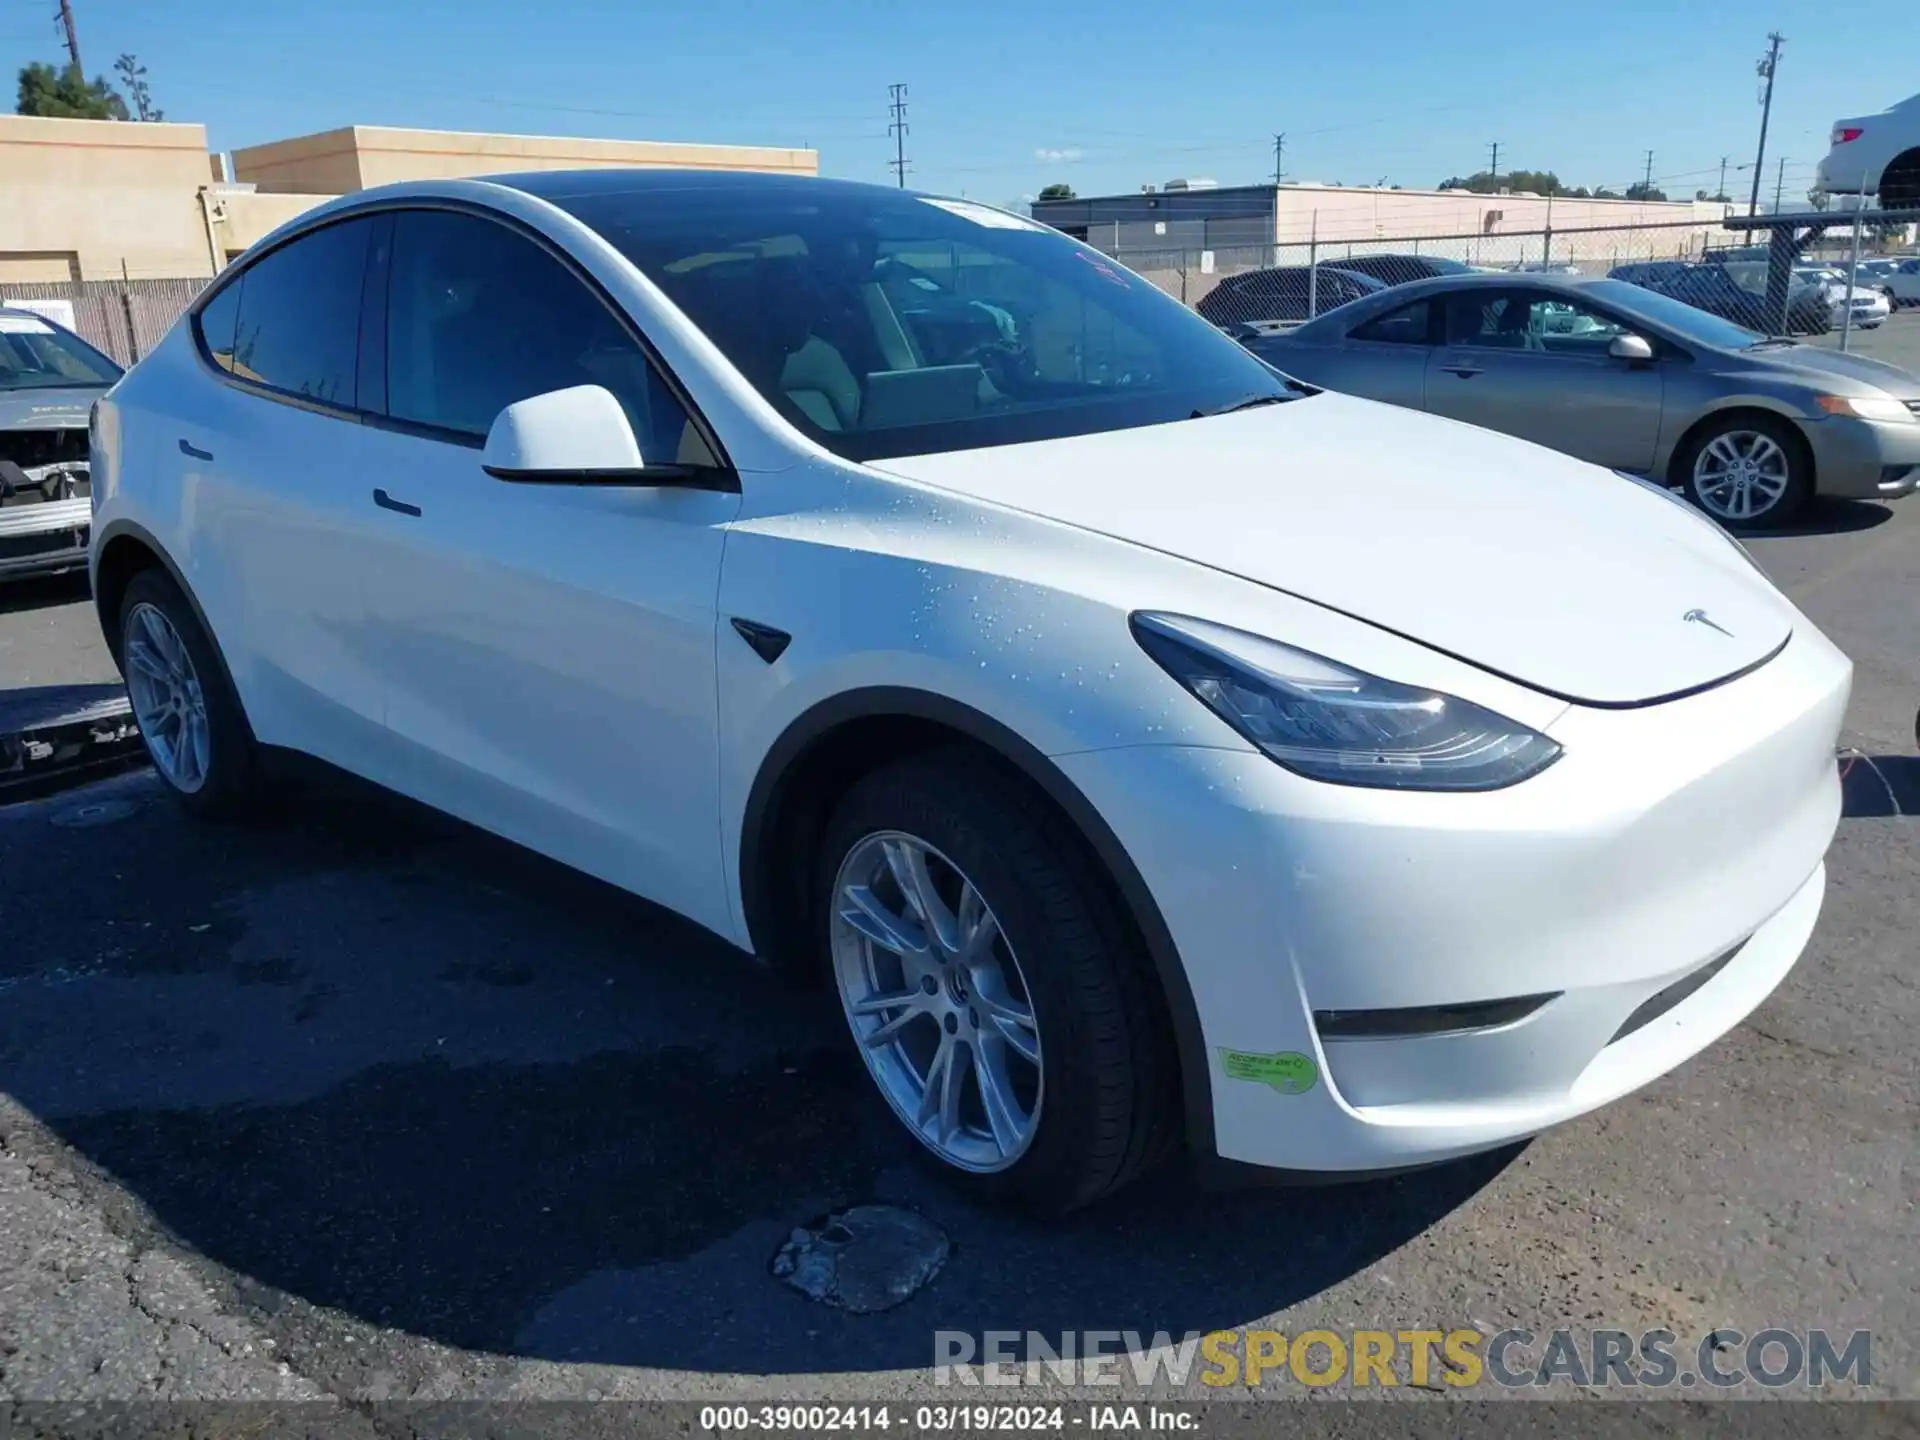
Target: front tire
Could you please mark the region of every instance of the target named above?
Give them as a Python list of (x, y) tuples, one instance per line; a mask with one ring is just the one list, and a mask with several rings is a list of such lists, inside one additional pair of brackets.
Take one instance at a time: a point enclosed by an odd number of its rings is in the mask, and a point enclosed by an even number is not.
[(207, 816), (234, 817), (255, 809), (263, 793), (259, 749), (210, 639), (181, 589), (160, 569), (147, 569), (133, 577), (122, 599), (119, 620), (121, 665), (136, 723), (154, 768), (173, 795), (189, 809)]
[(857, 781), (828, 825), (815, 889), (829, 966), (859, 1053), (892, 1112), (949, 1180), (978, 1198), (1054, 1213), (1086, 1204), (1126, 1184), (1168, 1147), (1175, 1090), (1171, 1048), (1145, 958), (1108, 901), (1083, 844), (1049, 806), (1001, 768), (961, 748), (909, 757)]
[(1676, 465), (1690, 500), (1717, 520), (1732, 528), (1772, 528), (1788, 524), (1804, 506), (1813, 491), (1812, 461), (1801, 438), (1788, 423), (1770, 416), (1738, 415), (1705, 426), (1686, 446)]

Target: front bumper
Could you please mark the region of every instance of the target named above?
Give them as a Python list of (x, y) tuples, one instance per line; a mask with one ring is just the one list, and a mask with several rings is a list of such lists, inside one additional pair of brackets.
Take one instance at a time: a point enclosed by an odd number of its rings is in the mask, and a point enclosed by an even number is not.
[(1910, 494), (1920, 483), (1920, 423), (1887, 423), (1834, 416), (1803, 422), (1801, 427), (1813, 452), (1816, 490), (1820, 495), (1859, 499), (1888, 499)]
[[(1512, 789), (1480, 795), (1408, 794), (1315, 784), (1248, 750), (1148, 747), (1068, 755), (1057, 762), (1110, 822), (1160, 906), (1194, 994), (1216, 1152), (1226, 1160), (1296, 1171), (1369, 1172), (1443, 1160), (1524, 1138), (1644, 1085), (1712, 1042), (1758, 1005), (1788, 971), (1809, 937), (1824, 894), (1823, 856), (1840, 814), (1834, 750), (1850, 685), (1849, 662), (1804, 624), (1781, 656), (1750, 675), (1688, 699), (1627, 712), (1573, 707), (1549, 728), (1567, 749), (1556, 765)], [(1545, 993), (1557, 996), (1523, 1019), (1489, 1029), (1391, 1039), (1322, 1039), (1313, 1013), (1463, 1004)], [(1732, 949), (1735, 953), (1703, 984), (1628, 1034), (1618, 1033), (1638, 1009)]]
[(80, 498), (0, 508), (0, 579), (79, 568), (87, 564), (89, 535), (92, 516), (90, 498)]

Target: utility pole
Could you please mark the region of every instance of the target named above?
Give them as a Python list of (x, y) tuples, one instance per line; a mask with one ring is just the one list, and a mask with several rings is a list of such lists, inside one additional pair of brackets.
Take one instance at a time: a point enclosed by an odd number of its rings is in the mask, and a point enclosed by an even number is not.
[(890, 106), (893, 118), (888, 131), (896, 139), (896, 158), (891, 164), (896, 172), (897, 187), (903, 188), (908, 162), (904, 152), (904, 138), (908, 131), (907, 116), (907, 88), (905, 84), (892, 84), (890, 88)]
[(1720, 165), (1720, 177), (1717, 189), (1715, 193), (1715, 199), (1724, 202), (1726, 195), (1726, 189), (1725, 184), (1727, 167), (1729, 162), (1729, 157), (1723, 155)]
[(76, 27), (70, 0), (59, 0), (59, 17), (64, 29), (71, 65), (74, 71), (84, 74)]
[(1278, 186), (1283, 183), (1284, 173), (1283, 161), (1286, 137), (1284, 131), (1274, 134), (1274, 184)]
[(1650, 149), (1646, 152), (1645, 163), (1645, 173), (1643, 181), (1643, 200), (1649, 198), (1652, 187), (1652, 174), (1654, 151)]
[(1493, 182), (1495, 191), (1498, 191), (1499, 170), (1498, 165), (1500, 142), (1495, 141), (1490, 143), (1490, 167), (1489, 172)]
[(1769, 53), (1757, 63), (1757, 72), (1765, 82), (1762, 104), (1763, 110), (1749, 211), (1750, 217), (1756, 213), (1775, 76), (1780, 48), (1786, 38), (1778, 32), (1769, 32)]
[(1774, 210), (1775, 214), (1781, 213), (1781, 209), (1784, 185), (1784, 169), (1787, 162), (1787, 157), (1782, 156), (1779, 161)]

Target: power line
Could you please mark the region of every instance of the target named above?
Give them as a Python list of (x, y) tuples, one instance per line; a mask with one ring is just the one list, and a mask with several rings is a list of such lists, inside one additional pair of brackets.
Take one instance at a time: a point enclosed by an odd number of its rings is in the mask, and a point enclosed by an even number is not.
[(1780, 48), (1786, 38), (1778, 32), (1769, 32), (1769, 52), (1757, 63), (1757, 72), (1765, 81), (1763, 108), (1750, 202), (1749, 216), (1756, 214), (1775, 77)]
[(893, 84), (889, 86), (891, 99), (890, 106), (893, 118), (888, 128), (896, 143), (896, 158), (890, 163), (896, 172), (897, 187), (904, 188), (904, 178), (908, 168), (908, 162), (904, 152), (904, 139), (909, 130), (906, 118), (907, 106), (907, 88), (905, 84)]

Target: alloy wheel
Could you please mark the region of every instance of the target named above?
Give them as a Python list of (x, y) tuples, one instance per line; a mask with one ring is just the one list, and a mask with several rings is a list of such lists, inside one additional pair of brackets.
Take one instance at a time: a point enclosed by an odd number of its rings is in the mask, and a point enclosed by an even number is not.
[(974, 882), (931, 845), (902, 831), (884, 831), (861, 838), (843, 860), (834, 883), (830, 940), (836, 987), (864, 1060), (893, 1111), (940, 1159), (964, 1170), (988, 1174), (1009, 1168), (1027, 1151), (1037, 1129), (1044, 1097), (1040, 1034), (1029, 991), (1009, 941)]
[(158, 607), (142, 601), (129, 610), (124, 648), (128, 690), (133, 712), (154, 765), (168, 783), (180, 792), (196, 793), (206, 784), (211, 755), (210, 731), (204, 694), (187, 647), (170, 619)]
[(1789, 459), (1781, 445), (1764, 433), (1748, 430), (1731, 430), (1715, 437), (1702, 448), (1694, 462), (1694, 489), (1703, 506), (1723, 520), (1750, 521), (1770, 512), (1787, 492), (1792, 479)]

